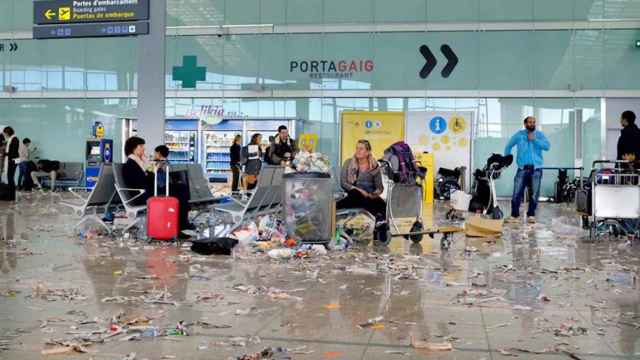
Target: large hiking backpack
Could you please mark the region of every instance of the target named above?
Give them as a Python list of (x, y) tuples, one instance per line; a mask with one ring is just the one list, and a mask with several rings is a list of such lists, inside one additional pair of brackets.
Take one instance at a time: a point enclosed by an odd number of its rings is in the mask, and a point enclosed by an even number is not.
[(423, 176), (415, 163), (415, 159), (412, 151), (408, 144), (401, 141), (393, 144), (384, 152), (384, 158), (389, 164), (390, 170), (388, 175), (395, 183), (412, 184), (416, 184), (416, 176)]

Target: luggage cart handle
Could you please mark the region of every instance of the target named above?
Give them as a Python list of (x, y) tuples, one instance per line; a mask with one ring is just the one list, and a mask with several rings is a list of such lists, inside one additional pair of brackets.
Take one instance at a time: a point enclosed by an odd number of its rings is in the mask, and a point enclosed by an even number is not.
[(627, 164), (631, 163), (630, 161), (626, 160), (597, 160), (592, 162), (592, 167), (596, 167), (596, 165), (607, 164), (614, 164), (612, 165), (621, 164)]
[(558, 170), (556, 171), (565, 170), (571, 170), (575, 171), (578, 170), (583, 171), (584, 169), (584, 167), (542, 167), (541, 170)]

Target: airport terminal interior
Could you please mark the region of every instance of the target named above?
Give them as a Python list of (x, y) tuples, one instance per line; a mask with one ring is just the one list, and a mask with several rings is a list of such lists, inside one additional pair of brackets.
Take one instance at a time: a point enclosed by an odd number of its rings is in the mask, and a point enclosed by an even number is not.
[(156, 360), (163, 359), (474, 359), (640, 359), (640, 133), (635, 116), (640, 114), (640, 0), (1, 0), (0, 5), (0, 221), (0, 359)]

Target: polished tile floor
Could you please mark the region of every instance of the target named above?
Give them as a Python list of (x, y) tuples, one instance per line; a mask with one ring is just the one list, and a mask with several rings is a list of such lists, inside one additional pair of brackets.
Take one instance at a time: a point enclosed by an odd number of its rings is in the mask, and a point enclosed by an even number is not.
[[(576, 217), (569, 207), (542, 204), (536, 225), (508, 226), (499, 239), (468, 239), (458, 234), (450, 250), (441, 253), (438, 240), (425, 239), (418, 247), (398, 238), (385, 248), (370, 245), (303, 260), (271, 260), (265, 255), (241, 248), (234, 256), (201, 257), (182, 247), (95, 237), (82, 238), (72, 235), (72, 225), (77, 219), (60, 205), (61, 196), (33, 195), (24, 197), (16, 206), (0, 205), (0, 359), (126, 359), (171, 359), (233, 359), (271, 347), (288, 347), (288, 354), (275, 354), (274, 359), (498, 359), (514, 357), (525, 359), (626, 359), (640, 358), (640, 292), (637, 278), (640, 261), (640, 247), (621, 240), (587, 242), (581, 230), (558, 225)], [(136, 336), (115, 333), (109, 322), (120, 324), (127, 322), (157, 326), (161, 331), (175, 328), (178, 320), (187, 323), (189, 336)], [(46, 342), (84, 343), (87, 352), (45, 356), (40, 351), (56, 347)], [(411, 340), (452, 344), (453, 350), (440, 352), (412, 348)], [(433, 223), (442, 223), (443, 208), (436, 208)]]

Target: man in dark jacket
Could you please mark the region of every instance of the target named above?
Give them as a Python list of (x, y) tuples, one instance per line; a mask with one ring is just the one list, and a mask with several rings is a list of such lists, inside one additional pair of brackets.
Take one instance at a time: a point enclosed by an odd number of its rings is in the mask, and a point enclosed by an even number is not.
[(636, 161), (640, 161), (640, 130), (635, 123), (636, 117), (635, 113), (631, 111), (626, 111), (621, 114), (620, 120), (622, 128), (620, 137), (619, 138), (617, 146), (617, 160), (626, 160), (634, 162)]
[(17, 167), (16, 159), (19, 159), (19, 139), (16, 137), (15, 132), (12, 127), (8, 126), (3, 129), (3, 135), (6, 139), (5, 160), (7, 163), (7, 180), (8, 184), (7, 193), (2, 195), (2, 200), (11, 201), (16, 201), (16, 193), (15, 174)]
[(283, 125), (278, 128), (278, 134), (275, 138), (268, 151), (268, 160), (271, 165), (284, 165), (293, 160), (297, 152), (297, 145), (295, 140), (289, 137), (288, 128)]
[(40, 178), (48, 176), (51, 182), (51, 190), (55, 191), (56, 180), (59, 176), (60, 162), (58, 161), (43, 160), (38, 161), (36, 166), (37, 170), (32, 172), (30, 176), (33, 182), (38, 189), (42, 190), (42, 186), (39, 180)]
[[(617, 147), (617, 160), (627, 160), (637, 165), (640, 161), (640, 130), (635, 123), (636, 117), (635, 113), (631, 111), (624, 111), (621, 115), (620, 120), (622, 128)], [(638, 229), (639, 222), (638, 219), (626, 219), (621, 221), (621, 225), (628, 234), (635, 234)], [(623, 166), (622, 168), (628, 168), (627, 166)]]

